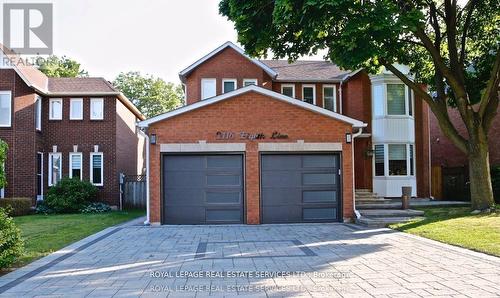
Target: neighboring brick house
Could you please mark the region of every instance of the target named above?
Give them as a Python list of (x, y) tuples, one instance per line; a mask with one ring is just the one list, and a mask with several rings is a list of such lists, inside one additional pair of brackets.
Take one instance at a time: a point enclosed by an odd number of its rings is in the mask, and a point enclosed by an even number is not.
[[(113, 205), (119, 205), (120, 192), (119, 185), (119, 172), (133, 175), (142, 174), (144, 141), (138, 134), (136, 122), (145, 118), (128, 99), (103, 78), (48, 78), (34, 67), (18, 65), (10, 63), (3, 63), (0, 67), (0, 138), (8, 143), (9, 147), (5, 168), (7, 177), (7, 186), (0, 191), (1, 197), (28, 197), (41, 200), (48, 189), (63, 177), (77, 177), (91, 182), (99, 188), (99, 199)], [(1, 61), (16, 61), (17, 57), (0, 50)]]
[(413, 186), (413, 196), (426, 197), (430, 196), (429, 113), (427, 106), (420, 100), (414, 101), (412, 92), (395, 76), (386, 72), (371, 77), (363, 71), (340, 70), (336, 65), (323, 61), (298, 61), (290, 64), (286, 61), (252, 59), (234, 44), (227, 42), (179, 73), (185, 89), (187, 106), (140, 122), (138, 126), (146, 130), (150, 138), (149, 153), (149, 221), (155, 224), (249, 223), (326, 222), (349, 220), (354, 216), (354, 189), (368, 189), (386, 197), (400, 197), (402, 186)]
[[(436, 118), (432, 113), (430, 122), (431, 130), (430, 130), (432, 165), (432, 174), (433, 178), (432, 195), (438, 199), (453, 200), (470, 200), (470, 191), (468, 182), (469, 178), (469, 168), (467, 156), (456, 147), (442, 132)], [(490, 166), (500, 166), (500, 134), (500, 116), (496, 115), (488, 135), (489, 137)], [(450, 119), (462, 136), (467, 137), (467, 132), (465, 126), (457, 109), (450, 109), (448, 111)]]

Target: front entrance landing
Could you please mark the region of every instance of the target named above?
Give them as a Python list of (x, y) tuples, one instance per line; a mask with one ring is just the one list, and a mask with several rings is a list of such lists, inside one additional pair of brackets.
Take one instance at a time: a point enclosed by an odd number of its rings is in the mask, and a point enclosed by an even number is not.
[(386, 229), (360, 229), (352, 225), (329, 223), (315, 224), (263, 225), (255, 226), (245, 225), (161, 226), (155, 227), (133, 226), (111, 228), (16, 271), (0, 278), (0, 297), (32, 297), (36, 296), (57, 297), (182, 297), (250, 295), (256, 297), (276, 296), (325, 297), (420, 297), (424, 296), (491, 297), (500, 296), (500, 259)]

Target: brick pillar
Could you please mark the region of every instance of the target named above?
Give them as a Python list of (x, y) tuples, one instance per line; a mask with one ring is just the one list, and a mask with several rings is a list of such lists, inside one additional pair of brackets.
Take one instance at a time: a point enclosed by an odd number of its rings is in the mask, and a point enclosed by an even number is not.
[(246, 206), (247, 224), (260, 224), (260, 168), (258, 146), (258, 142), (252, 143), (247, 143), (245, 161), (245, 170), (246, 182), (245, 186), (246, 200)]
[(161, 183), (161, 156), (159, 150), (160, 145), (154, 145), (146, 144), (146, 146), (150, 146), (150, 175), (149, 179), (150, 189), (150, 223), (160, 223), (161, 219), (161, 199), (160, 195), (161, 191), (160, 189)]

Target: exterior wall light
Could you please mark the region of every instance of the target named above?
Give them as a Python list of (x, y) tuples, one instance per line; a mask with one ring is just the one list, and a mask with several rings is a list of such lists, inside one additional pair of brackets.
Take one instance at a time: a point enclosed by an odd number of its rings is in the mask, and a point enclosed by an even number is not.
[(346, 143), (350, 144), (352, 141), (352, 134), (350, 133), (346, 133)]
[(151, 134), (150, 139), (150, 144), (152, 145), (156, 145), (157, 141), (157, 138), (156, 134)]

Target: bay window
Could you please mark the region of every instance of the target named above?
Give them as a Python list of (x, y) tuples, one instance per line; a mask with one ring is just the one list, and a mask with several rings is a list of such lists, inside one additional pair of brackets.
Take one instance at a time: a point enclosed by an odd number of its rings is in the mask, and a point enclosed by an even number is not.
[(103, 186), (103, 165), (104, 167), (103, 160), (103, 153), (101, 152), (94, 152), (90, 154), (90, 177), (91, 183), (97, 186)]
[(376, 144), (374, 147), (374, 176), (415, 176), (415, 167), (414, 144)]
[(406, 115), (406, 107), (405, 88), (405, 84), (387, 84), (387, 115)]
[(62, 178), (62, 154), (60, 153), (49, 153), (49, 166), (48, 185), (51, 186), (56, 185)]

